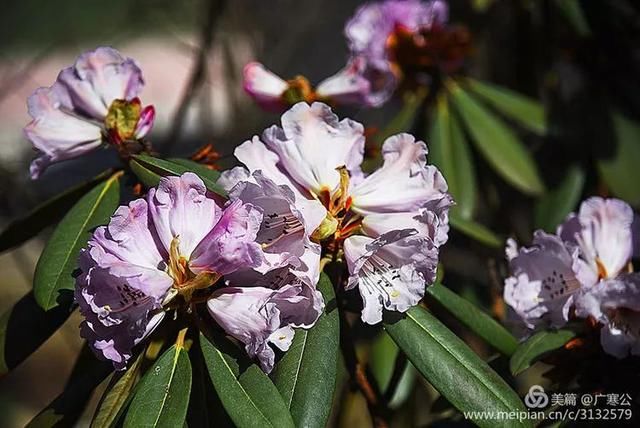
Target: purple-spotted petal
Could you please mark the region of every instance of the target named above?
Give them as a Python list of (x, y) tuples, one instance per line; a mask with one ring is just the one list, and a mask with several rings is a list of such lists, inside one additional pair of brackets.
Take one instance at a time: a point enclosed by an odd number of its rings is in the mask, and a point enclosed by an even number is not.
[(345, 239), (344, 250), (350, 274), (347, 289), (353, 288), (357, 286), (363, 301), (362, 320), (369, 324), (379, 323), (382, 319), (383, 309), (404, 312), (419, 302), (424, 295), (426, 286), (432, 284), (435, 279), (438, 257), (438, 250), (429, 239), (419, 237), (413, 228), (389, 232), (376, 239), (363, 236), (353, 236)]
[(260, 170), (252, 173), (252, 180), (240, 182), (230, 190), (229, 197), (230, 201), (240, 200), (244, 203), (249, 203), (261, 209), (263, 213), (263, 218), (256, 240), (261, 245), (264, 252), (264, 263), (258, 270), (264, 272), (275, 267), (289, 265), (300, 266), (302, 256), (309, 247), (314, 247), (313, 251), (319, 253), (319, 246), (310, 241), (309, 237), (315, 229), (315, 225), (307, 226), (302, 214), (296, 207), (296, 197), (292, 190), (286, 185), (277, 185), (271, 180), (265, 177)]
[(165, 314), (160, 311), (161, 302), (153, 296), (149, 296), (137, 288), (125, 278), (113, 275), (109, 270), (97, 266), (86, 252), (81, 255), (80, 265), (82, 271), (76, 281), (75, 298), (85, 319), (81, 326), (81, 336), (87, 340), (100, 359), (112, 361), (116, 369), (124, 369), (132, 353), (132, 348), (151, 333), (160, 322)]
[(150, 225), (147, 202), (142, 199), (137, 199), (124, 206), (119, 207), (112, 217), (108, 225), (97, 228), (88, 244), (86, 252), (99, 267), (108, 269), (114, 276), (127, 278), (128, 283), (147, 294), (159, 299), (164, 296), (173, 283), (172, 278), (165, 272), (167, 255), (162, 248), (158, 248), (157, 237)]
[(572, 267), (577, 256), (577, 249), (568, 248), (557, 236), (538, 231), (534, 235), (534, 239), (531, 247), (517, 249), (513, 241), (508, 244), (506, 252), (512, 275), (505, 280), (504, 297), (505, 301), (531, 330), (544, 323), (558, 328), (567, 322), (569, 309), (573, 301), (573, 294), (580, 289), (580, 283), (575, 274)]
[(367, 177), (361, 182), (352, 186), (351, 191), (353, 210), (361, 214), (376, 213), (416, 211), (430, 201), (442, 199), (447, 191), (447, 183), (437, 168), (431, 165), (426, 165), (427, 146), (423, 141), (416, 141), (411, 134), (398, 134), (387, 139), (384, 144), (382, 150), (384, 165)]

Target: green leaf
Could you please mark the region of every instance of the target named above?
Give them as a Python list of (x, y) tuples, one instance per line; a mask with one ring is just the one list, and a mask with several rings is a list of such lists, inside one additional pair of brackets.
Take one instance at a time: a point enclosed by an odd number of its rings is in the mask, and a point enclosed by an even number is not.
[(450, 223), (454, 229), (464, 234), (473, 239), (493, 248), (501, 248), (504, 243), (504, 239), (501, 238), (489, 229), (481, 224), (473, 221), (465, 219), (453, 213), (449, 218)]
[(554, 0), (555, 4), (562, 12), (578, 34), (583, 37), (588, 37), (592, 35), (591, 29), (585, 16), (579, 0)]
[[(403, 318), (393, 323), (385, 321), (385, 329), (421, 374), (445, 397), (461, 412), (502, 412), (525, 411), (522, 401), (503, 379), (499, 376), (464, 343), (431, 314), (421, 307), (417, 306), (409, 310)], [(472, 419), (475, 423), (482, 427), (509, 426), (530, 426), (525, 420), (519, 424), (513, 420), (505, 421), (480, 419)]]
[(339, 344), (339, 320), (334, 290), (330, 280), (326, 274), (322, 273), (317, 287), (323, 295), (325, 302), (325, 313), (321, 315), (315, 326), (308, 330), (300, 329), (296, 331), (292, 345), (275, 367), (272, 377), (285, 402), (289, 409), (296, 426), (313, 427), (325, 427), (330, 414), (335, 387)]
[(637, 208), (640, 208), (640, 186), (637, 185), (640, 181), (640, 151), (640, 124), (625, 117), (619, 114), (614, 113), (612, 119), (617, 139), (615, 147), (616, 151), (611, 158), (598, 161), (598, 168), (602, 178), (616, 195), (625, 200)]
[(191, 366), (188, 355), (182, 344), (175, 344), (167, 350), (147, 372), (141, 380), (129, 407), (124, 423), (124, 427), (182, 427), (186, 418), (192, 379)]
[(452, 209), (462, 217), (467, 219), (471, 218), (475, 209), (477, 188), (475, 177), (475, 167), (472, 160), (471, 153), (466, 141), (463, 131), (457, 118), (452, 113), (449, 108), (447, 97), (442, 95), (438, 100), (430, 134), (429, 154), (431, 162), (438, 167), (446, 178), (449, 190), (456, 202), (456, 206)]
[(503, 87), (469, 78), (463, 81), (479, 96), (489, 103), (498, 111), (505, 116), (517, 122), (532, 132), (541, 135), (545, 135), (547, 130), (546, 115), (544, 108), (539, 102), (526, 96)]
[(32, 428), (47, 428), (55, 426), (75, 426), (91, 398), (93, 391), (108, 375), (114, 369), (110, 363), (98, 361), (91, 350), (85, 344), (76, 362), (62, 393), (57, 397), (44, 409), (30, 421), (27, 427)]
[(184, 159), (164, 160), (147, 155), (141, 154), (133, 157), (129, 164), (134, 173), (147, 187), (156, 187), (163, 176), (179, 176), (186, 172), (192, 172), (198, 175), (203, 181), (208, 190), (225, 197), (226, 193), (223, 188), (216, 184), (220, 174), (218, 171), (212, 170), (194, 162)]
[(12, 307), (5, 312), (0, 319), (0, 376), (7, 373), (18, 365), (42, 345), (68, 318), (71, 313), (72, 298), (68, 298), (67, 302), (45, 312), (34, 299), (33, 292), (29, 292)]
[(370, 354), (368, 363), (372, 373), (382, 391), (391, 398), (388, 404), (391, 409), (396, 409), (406, 402), (410, 395), (416, 380), (416, 370), (408, 361), (394, 392), (393, 390), (391, 395), (388, 390), (396, 365), (396, 359), (399, 358), (399, 350), (395, 343), (385, 331), (382, 331), (373, 343)]
[(427, 288), (427, 292), (431, 296), (449, 311), (453, 315), (473, 332), (504, 355), (510, 356), (514, 353), (518, 346), (518, 342), (514, 336), (510, 333), (499, 323), (486, 313), (471, 303), (441, 284), (435, 284)]
[(78, 201), (57, 226), (39, 258), (34, 275), (34, 293), (36, 301), (43, 309), (48, 310), (58, 305), (58, 299), (64, 299), (64, 290), (72, 291), (74, 287), (74, 279), (72, 275), (77, 266), (77, 262), (80, 250), (85, 246), (94, 228), (107, 223), (118, 206), (120, 194), (119, 187), (119, 179), (122, 173), (116, 173), (107, 180), (97, 186)]
[(514, 376), (521, 373), (546, 354), (563, 346), (570, 340), (575, 337), (576, 333), (570, 330), (562, 330), (552, 331), (540, 331), (521, 344), (513, 355), (510, 360), (510, 370)]
[(537, 195), (544, 192), (544, 185), (540, 178), (536, 165), (532, 156), (520, 141), (510, 127), (505, 124), (502, 120), (476, 100), (453, 80), (449, 79), (447, 83), (447, 87), (453, 101), (463, 120), (476, 147), (495, 171), (499, 174), (509, 183), (526, 194)]
[(580, 167), (576, 165), (572, 165), (567, 170), (565, 176), (558, 186), (551, 190), (538, 201), (536, 206), (534, 215), (536, 227), (550, 232), (554, 232), (556, 228), (576, 206), (580, 199), (584, 185), (586, 177), (585, 171)]
[(250, 427), (269, 427), (280, 428), (295, 427), (288, 409), (277, 388), (269, 378), (259, 367), (248, 360), (244, 353), (226, 339), (217, 335), (212, 337), (211, 341), (201, 333), (200, 342), (209, 375), (225, 409), (236, 425), (241, 428)]
[(37, 206), (23, 217), (13, 220), (0, 234), (0, 253), (21, 244), (34, 237), (44, 229), (60, 220), (79, 199), (98, 184), (108, 178), (113, 172), (107, 171), (90, 180), (73, 187)]
[(91, 428), (109, 428), (116, 422), (123, 411), (127, 402), (130, 398), (130, 394), (139, 376), (141, 363), (143, 359), (143, 353), (140, 353), (132, 364), (123, 372), (116, 373), (102, 397), (91, 423)]

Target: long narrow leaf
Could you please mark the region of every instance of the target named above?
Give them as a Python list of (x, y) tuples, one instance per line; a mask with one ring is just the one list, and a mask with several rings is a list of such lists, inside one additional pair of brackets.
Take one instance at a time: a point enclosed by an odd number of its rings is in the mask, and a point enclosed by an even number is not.
[(277, 388), (269, 378), (259, 367), (249, 361), (236, 347), (223, 337), (216, 336), (212, 338), (213, 342), (201, 333), (200, 342), (209, 375), (225, 409), (236, 425), (241, 428), (250, 427), (262, 427), (285, 428), (294, 427), (294, 423), (288, 409)]
[(104, 394), (97, 408), (91, 424), (91, 428), (109, 428), (115, 423), (122, 412), (129, 397), (138, 378), (143, 357), (143, 353), (140, 353), (133, 363), (123, 372), (116, 374)]
[(0, 319), (0, 377), (14, 368), (35, 351), (66, 321), (71, 313), (71, 300), (48, 311), (44, 311), (36, 302), (32, 292), (29, 292), (12, 307), (5, 312)]
[(145, 427), (182, 427), (186, 419), (192, 380), (192, 372), (188, 355), (181, 343), (177, 343), (167, 350), (149, 370), (141, 380), (129, 407), (124, 423), (124, 428)]
[(490, 316), (471, 303), (441, 284), (435, 284), (427, 288), (427, 292), (453, 315), (472, 331), (504, 355), (511, 356), (518, 347), (518, 343), (515, 337), (510, 333), (499, 323)]
[(556, 228), (576, 206), (580, 199), (584, 185), (586, 177), (585, 171), (577, 165), (573, 165), (568, 168), (565, 176), (561, 183), (542, 197), (538, 202), (535, 208), (535, 215), (534, 215), (536, 227), (543, 229), (549, 232), (554, 232)]
[(208, 190), (223, 196), (227, 194), (221, 187), (216, 184), (219, 175), (219, 171), (211, 170), (194, 162), (186, 160), (165, 160), (146, 155), (141, 154), (133, 157), (130, 162), (130, 166), (135, 175), (146, 185), (150, 187), (157, 186), (162, 176), (181, 175), (186, 172), (192, 172), (198, 175), (203, 181)]
[(119, 187), (119, 179), (122, 173), (116, 173), (107, 180), (97, 186), (79, 200), (58, 225), (46, 245), (38, 261), (34, 277), (34, 295), (37, 302), (43, 309), (48, 310), (58, 305), (58, 302), (65, 299), (65, 291), (71, 292), (74, 287), (74, 279), (72, 275), (77, 266), (77, 262), (80, 250), (87, 242), (94, 228), (100, 225), (106, 224), (118, 206), (120, 194)]
[(469, 78), (464, 81), (474, 92), (488, 102), (503, 115), (516, 121), (532, 132), (542, 135), (546, 134), (547, 127), (545, 110), (541, 104), (533, 99), (503, 87)]
[(17, 246), (36, 236), (45, 228), (59, 221), (79, 199), (98, 184), (106, 179), (111, 175), (111, 171), (106, 171), (91, 180), (73, 187), (59, 194), (39, 205), (24, 216), (13, 221), (0, 233), (0, 253)]
[(598, 169), (603, 179), (615, 194), (636, 207), (640, 207), (640, 186), (636, 183), (640, 182), (640, 143), (640, 124), (625, 117), (619, 114), (613, 114), (613, 122), (616, 134), (616, 152), (609, 158), (598, 161)]
[(430, 134), (429, 149), (430, 159), (441, 171), (446, 178), (449, 189), (457, 204), (453, 209), (463, 218), (468, 219), (472, 217), (475, 208), (476, 196), (476, 188), (475, 167), (462, 129), (458, 120), (449, 109), (448, 101), (446, 96), (439, 96)]
[(526, 194), (537, 195), (544, 192), (544, 187), (533, 158), (512, 130), (498, 117), (452, 80), (447, 80), (447, 87), (454, 104), (459, 112), (472, 138), (473, 143), (491, 166), (509, 183)]
[(454, 229), (481, 243), (493, 248), (500, 248), (504, 243), (504, 239), (502, 239), (489, 229), (481, 224), (458, 216), (454, 213), (450, 215), (449, 220)]
[(339, 321), (335, 298), (335, 294), (330, 280), (326, 274), (322, 273), (317, 288), (322, 292), (325, 302), (325, 312), (310, 330), (297, 329), (292, 345), (275, 367), (272, 377), (285, 402), (288, 406), (296, 426), (313, 427), (325, 427), (330, 413), (336, 381), (339, 341)]
[(514, 376), (519, 374), (529, 367), (536, 361), (548, 353), (561, 347), (574, 337), (576, 333), (570, 330), (559, 330), (555, 331), (542, 331), (534, 335), (521, 344), (513, 355), (510, 360), (510, 370)]
[[(517, 394), (482, 360), (463, 342), (427, 311), (420, 307), (414, 307), (407, 312), (403, 318), (395, 322), (385, 322), (385, 329), (422, 375), (461, 412), (504, 412), (525, 411), (523, 404)], [(508, 426), (530, 426), (526, 421), (520, 422), (513, 420), (487, 420), (469, 415), (476, 424), (483, 427)]]

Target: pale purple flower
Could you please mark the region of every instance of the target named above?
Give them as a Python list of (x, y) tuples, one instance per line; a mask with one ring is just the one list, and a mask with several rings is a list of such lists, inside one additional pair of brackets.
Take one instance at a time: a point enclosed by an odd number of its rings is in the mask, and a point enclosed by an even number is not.
[(614, 278), (628, 265), (633, 253), (634, 239), (632, 227), (634, 220), (634, 214), (632, 209), (626, 202), (616, 199), (605, 199), (598, 197), (593, 197), (584, 201), (581, 205), (578, 214), (570, 214), (566, 221), (559, 227), (558, 233), (564, 241), (580, 247), (580, 257), (577, 261), (575, 267), (576, 273), (583, 285), (588, 286), (602, 279)]
[(81, 274), (78, 278), (75, 295), (85, 319), (81, 332), (99, 355), (111, 360), (121, 369), (131, 354), (131, 347), (149, 333), (163, 305), (180, 293), (188, 300), (194, 291), (209, 287), (223, 275), (258, 266), (262, 263), (262, 249), (255, 240), (262, 220), (261, 209), (237, 200), (222, 208), (218, 206), (200, 178), (192, 173), (186, 173), (180, 177), (164, 177), (156, 189), (151, 189), (146, 199), (137, 199), (118, 209), (107, 226), (98, 227), (81, 256)]
[[(24, 131), (36, 150), (38, 155), (31, 164), (31, 175), (35, 180), (52, 163), (74, 158), (94, 150), (109, 140), (118, 143), (125, 139), (141, 139), (148, 133), (154, 120), (154, 109), (150, 106), (142, 109), (137, 97), (143, 86), (142, 72), (134, 60), (124, 57), (115, 49), (108, 47), (101, 47), (78, 56), (74, 65), (61, 71), (55, 83), (50, 87), (39, 88), (28, 98), (28, 111), (33, 120), (25, 127)], [(126, 108), (139, 115), (137, 123), (127, 124), (124, 128), (106, 124), (110, 112), (114, 116), (116, 110)], [(113, 103), (120, 100), (125, 103)]]
[(436, 26), (445, 24), (448, 19), (448, 7), (446, 2), (438, 0), (429, 1), (411, 0), (388, 0), (368, 3), (360, 7), (346, 25), (345, 31), (352, 57), (364, 62), (360, 69), (367, 70), (361, 74), (370, 77), (370, 87), (369, 96), (377, 99), (380, 104), (390, 97), (399, 81), (399, 72), (394, 69), (393, 59), (388, 47), (388, 41), (395, 31), (399, 29), (412, 33), (430, 29)]
[(505, 281), (504, 300), (522, 320), (528, 328), (532, 329), (541, 325), (560, 327), (568, 321), (569, 310), (573, 302), (573, 295), (580, 289), (581, 285), (574, 272), (572, 267), (578, 257), (578, 248), (569, 249), (557, 236), (540, 231), (536, 231), (531, 246), (518, 249), (513, 239), (508, 241), (506, 252), (509, 263), (511, 274)]
[(415, 212), (431, 201), (437, 201), (443, 198), (447, 191), (447, 183), (437, 168), (426, 164), (427, 147), (423, 141), (416, 141), (412, 135), (403, 133), (388, 138), (383, 144), (382, 153), (384, 165), (361, 181), (352, 185), (350, 191), (352, 209), (360, 214), (399, 212)]
[(601, 343), (604, 351), (618, 358), (623, 358), (629, 355), (640, 355), (640, 273), (623, 274), (613, 279), (608, 279), (586, 287), (577, 294), (575, 301), (576, 315), (580, 317), (592, 317), (602, 324), (601, 334)]
[(322, 296), (312, 284), (308, 276), (296, 272), (286, 267), (282, 267), (262, 275), (254, 271), (240, 272), (229, 277), (229, 286), (216, 291), (207, 304), (210, 315), (227, 333), (244, 344), (247, 354), (252, 358), (256, 358), (264, 371), (268, 374), (273, 369), (275, 358), (274, 346), (284, 352), (288, 350), (292, 342), (295, 332), (294, 328), (309, 328), (314, 325), (324, 308), (324, 302)]
[[(263, 219), (256, 240), (262, 247), (264, 257), (262, 265), (254, 269), (262, 273), (276, 268), (289, 265), (301, 270), (308, 271), (313, 282), (317, 282), (319, 275), (319, 264), (320, 246), (316, 243), (311, 242), (310, 237), (323, 218), (316, 219), (313, 224), (308, 225), (302, 213), (296, 206), (296, 195), (287, 185), (277, 185), (260, 171), (255, 171), (250, 177), (244, 168), (238, 167), (225, 174), (219, 184), (228, 189), (230, 201), (240, 200), (244, 203), (249, 203), (261, 209), (263, 213)], [(305, 264), (306, 260), (310, 265)]]
[[(295, 195), (293, 206), (300, 212), (307, 225), (317, 229), (311, 236), (315, 240), (338, 239), (338, 246), (344, 241), (345, 254), (351, 275), (350, 288), (359, 285), (365, 306), (362, 319), (370, 323), (379, 322), (383, 308), (404, 312), (422, 298), (426, 286), (433, 283), (438, 257), (438, 248), (446, 242), (448, 233), (448, 211), (453, 202), (447, 191), (447, 184), (438, 169), (426, 163), (427, 145), (408, 134), (400, 134), (389, 138), (383, 145), (384, 166), (366, 177), (360, 167), (364, 141), (362, 125), (347, 119), (339, 121), (327, 105), (299, 103), (282, 116), (282, 128), (275, 126), (267, 129), (261, 139), (256, 137), (237, 148), (234, 155), (252, 172), (258, 171), (278, 184), (287, 185)], [(228, 187), (237, 181), (250, 180), (246, 171), (236, 169), (222, 175), (221, 184)], [(371, 279), (388, 281), (382, 287), (370, 287)], [(399, 269), (402, 275), (385, 275), (388, 269)], [(371, 267), (374, 261), (381, 270)]]
[(405, 312), (420, 301), (424, 295), (426, 286), (434, 282), (438, 260), (438, 249), (432, 241), (426, 237), (418, 235), (414, 229), (405, 229), (388, 232), (375, 239), (365, 236), (357, 235), (347, 238), (344, 243), (344, 251), (350, 274), (347, 289), (358, 288), (363, 301), (362, 320), (369, 324), (375, 324), (382, 321), (383, 309), (401, 312)]

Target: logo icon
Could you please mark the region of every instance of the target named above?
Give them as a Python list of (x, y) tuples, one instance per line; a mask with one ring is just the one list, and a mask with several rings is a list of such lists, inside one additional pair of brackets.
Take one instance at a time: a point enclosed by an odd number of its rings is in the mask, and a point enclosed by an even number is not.
[(528, 392), (524, 398), (524, 402), (528, 408), (543, 408), (547, 406), (549, 402), (549, 397), (545, 392), (542, 386), (538, 385), (534, 385), (530, 387)]

